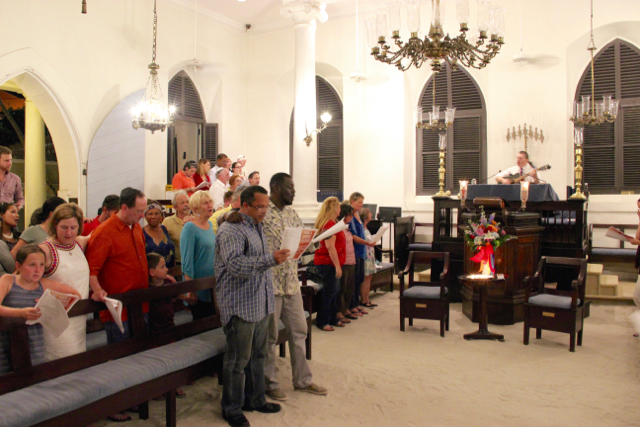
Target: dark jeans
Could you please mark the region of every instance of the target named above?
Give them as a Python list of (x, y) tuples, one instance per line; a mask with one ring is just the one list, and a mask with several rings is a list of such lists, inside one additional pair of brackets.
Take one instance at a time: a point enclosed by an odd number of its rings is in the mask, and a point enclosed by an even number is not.
[[(107, 338), (107, 343), (112, 344), (120, 342), (132, 338), (131, 327), (131, 319), (122, 322), (124, 331), (122, 333), (116, 323), (112, 321), (104, 322), (104, 326)], [(148, 333), (148, 313), (144, 313), (144, 319), (146, 327)]]
[(357, 308), (360, 302), (360, 291), (361, 285), (364, 280), (364, 261), (366, 260), (356, 257), (355, 276), (355, 282), (354, 291), (351, 302), (350, 309)]
[(318, 328), (323, 328), (327, 325), (337, 322), (336, 315), (337, 310), (336, 301), (337, 295), (340, 289), (340, 279), (335, 277), (336, 273), (335, 267), (332, 265), (317, 265), (316, 268), (322, 279), (323, 286), (321, 303), (316, 316), (316, 324)]
[(228, 416), (234, 416), (242, 414), (242, 407), (245, 402), (250, 406), (256, 408), (266, 404), (265, 393), (265, 384), (264, 365), (267, 354), (268, 328), (270, 316), (268, 315), (256, 322), (246, 322), (236, 315), (232, 317), (223, 329), (226, 336), (227, 348), (224, 356), (223, 369), (223, 392), (221, 403), (223, 413)]

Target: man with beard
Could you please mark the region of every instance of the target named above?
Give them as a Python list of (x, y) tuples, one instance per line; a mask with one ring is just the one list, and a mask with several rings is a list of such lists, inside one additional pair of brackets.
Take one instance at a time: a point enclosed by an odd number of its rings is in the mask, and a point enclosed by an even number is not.
[[(278, 336), (278, 320), (282, 319), (289, 339), (289, 346), (291, 361), (293, 386), (295, 390), (321, 395), (326, 395), (329, 390), (312, 382), (312, 374), (306, 359), (305, 342), (307, 335), (307, 328), (299, 282), (297, 274), (297, 260), (288, 260), (273, 269), (273, 280), (275, 311), (270, 317), (268, 347), (267, 357), (265, 361), (265, 374), (267, 394), (271, 399), (283, 401), (287, 399), (286, 395), (280, 388), (277, 378), (276, 355), (276, 343)], [(294, 184), (291, 176), (285, 173), (277, 173), (270, 179), (270, 198), (269, 209), (264, 221), (264, 229), (270, 251), (275, 251), (281, 247), (283, 235), (286, 227), (300, 228), (304, 226), (297, 213), (291, 207), (295, 194)]]

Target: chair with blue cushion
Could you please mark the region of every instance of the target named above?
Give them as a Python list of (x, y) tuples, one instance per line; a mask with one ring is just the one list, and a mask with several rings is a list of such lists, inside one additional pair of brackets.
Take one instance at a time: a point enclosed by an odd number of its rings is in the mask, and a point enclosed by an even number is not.
[[(529, 328), (536, 328), (536, 338), (541, 339), (542, 329), (570, 334), (570, 351), (575, 353), (576, 335), (578, 345), (582, 346), (583, 326), (586, 313), (585, 297), (587, 264), (587, 259), (554, 257), (541, 257), (537, 271), (533, 276), (527, 276), (524, 280), (525, 290), (524, 311), (524, 344), (529, 345)], [(555, 290), (545, 287), (545, 280), (550, 283), (549, 276), (558, 281), (558, 285)], [(569, 286), (561, 286), (561, 279), (569, 277), (572, 279)]]
[[(409, 255), (406, 267), (399, 275), (400, 287), (400, 330), (405, 332), (405, 318), (409, 318), (409, 325), (413, 327), (413, 318), (440, 320), (440, 334), (443, 338), (449, 329), (449, 252), (422, 252), (412, 251)], [(432, 265), (431, 272), (435, 261), (442, 264), (443, 268), (438, 281), (433, 281), (433, 272), (430, 282), (420, 282), (414, 280), (415, 265), (423, 265), (428, 263)], [(405, 291), (405, 276), (408, 276), (408, 286)]]

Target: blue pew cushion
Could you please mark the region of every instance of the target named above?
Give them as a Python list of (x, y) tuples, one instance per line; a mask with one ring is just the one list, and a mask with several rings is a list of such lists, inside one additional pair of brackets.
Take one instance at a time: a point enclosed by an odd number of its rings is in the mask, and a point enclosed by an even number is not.
[(592, 248), (591, 255), (605, 256), (616, 257), (627, 259), (635, 259), (636, 255), (636, 249), (626, 248)]
[[(533, 305), (552, 308), (569, 309), (571, 308), (571, 297), (547, 294), (540, 294), (529, 298), (528, 302)], [(580, 300), (578, 298), (577, 302), (578, 306), (580, 304)]]
[(20, 427), (36, 424), (85, 406), (121, 391), (191, 366), (223, 353), (226, 349), (226, 339), (221, 327), (183, 340), (88, 368), (46, 381), (0, 396), (0, 425), (4, 427)]
[[(413, 286), (403, 292), (403, 297), (407, 298), (424, 299), (440, 299), (440, 286)], [(445, 294), (449, 293), (448, 292), (448, 288), (445, 287)]]

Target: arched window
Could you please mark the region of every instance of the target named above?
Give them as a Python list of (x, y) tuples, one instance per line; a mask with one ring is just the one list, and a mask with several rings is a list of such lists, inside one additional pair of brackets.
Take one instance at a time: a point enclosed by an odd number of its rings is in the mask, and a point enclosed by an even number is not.
[[(320, 115), (328, 111), (332, 118), (326, 129), (317, 136), (317, 159), (318, 177), (317, 175), (318, 203), (333, 195), (343, 200), (343, 166), (344, 162), (343, 145), (343, 107), (341, 99), (331, 84), (321, 77), (316, 75), (316, 113), (317, 125), (319, 129), (322, 125)], [(292, 112), (290, 124), (290, 171), (292, 175), (294, 168), (293, 161), (293, 141), (294, 113)]]
[[(584, 169), (583, 180), (588, 183), (590, 192), (598, 194), (611, 194), (640, 189), (640, 49), (628, 43), (617, 39), (604, 47), (594, 58), (595, 84), (595, 101), (609, 94), (620, 101), (618, 115), (615, 122), (592, 126), (585, 126), (584, 131), (583, 165)], [(583, 74), (576, 92), (576, 100), (585, 95), (591, 95), (591, 70), (589, 65)]]
[(175, 126), (169, 129), (168, 136), (168, 151), (167, 178), (169, 183), (177, 171), (181, 169), (187, 160), (197, 160), (201, 158), (208, 158), (214, 166), (218, 150), (218, 124), (212, 123), (207, 125), (201, 100), (193, 82), (185, 72), (181, 71), (173, 77), (169, 83), (168, 92), (169, 104), (176, 106)]
[[(441, 109), (441, 118), (444, 118), (444, 108), (448, 106), (457, 108), (453, 127), (447, 130), (447, 145), (445, 162), (446, 174), (445, 188), (456, 192), (459, 188), (459, 181), (464, 178), (482, 180), (486, 175), (486, 149), (487, 143), (485, 102), (479, 87), (467, 71), (461, 68), (454, 71), (447, 65), (435, 75), (436, 95), (436, 103)], [(416, 194), (421, 195), (431, 195), (439, 190), (438, 170), (439, 166), (438, 131), (417, 129), (417, 173)], [(423, 109), (423, 118), (426, 118), (426, 113), (432, 110), (433, 99), (432, 95), (434, 80), (433, 75), (426, 83), (420, 98), (420, 105)]]

